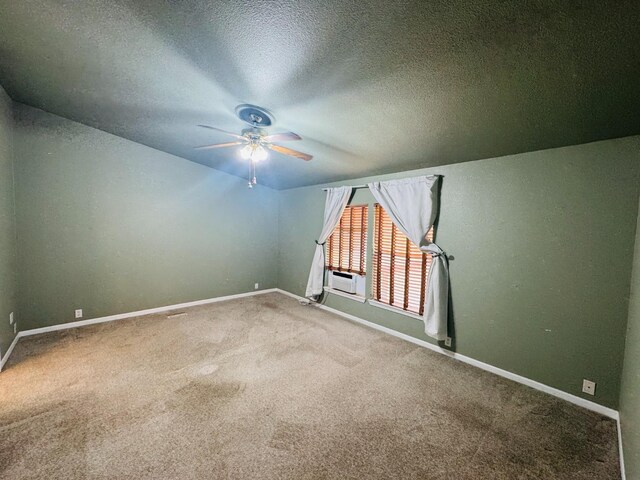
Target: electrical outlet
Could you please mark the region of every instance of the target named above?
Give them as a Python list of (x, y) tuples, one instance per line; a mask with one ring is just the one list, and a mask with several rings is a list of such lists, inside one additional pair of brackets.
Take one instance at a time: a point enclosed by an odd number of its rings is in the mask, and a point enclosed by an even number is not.
[(260, 289), (259, 288), (259, 283), (255, 283), (254, 288), (256, 290)]
[(446, 337), (445, 342), (444, 340), (444, 345), (448, 347), (451, 347), (452, 345), (452, 338), (450, 337)]
[(14, 312), (10, 312), (9, 319), (10, 326), (11, 325), (15, 324), (14, 323)]
[(75, 312), (75, 318), (82, 318), (83, 316), (83, 310), (81, 309), (76, 309)]
[(591, 395), (595, 395), (596, 385), (596, 383), (592, 381), (585, 379), (583, 379), (583, 383), (582, 392)]

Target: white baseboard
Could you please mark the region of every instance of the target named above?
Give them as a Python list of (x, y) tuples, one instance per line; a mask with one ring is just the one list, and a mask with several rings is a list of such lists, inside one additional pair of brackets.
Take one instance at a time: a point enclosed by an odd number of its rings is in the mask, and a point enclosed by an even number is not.
[(1, 372), (5, 364), (8, 360), (11, 354), (21, 335), (19, 334), (22, 332), (18, 332), (16, 336), (14, 338), (8, 349), (4, 356), (1, 357), (0, 364), (0, 372)]
[(276, 292), (278, 289), (272, 288), (243, 293), (188, 302), (160, 307), (125, 313), (72, 322), (44, 327), (26, 330), (18, 332), (7, 352), (2, 358), (0, 362), (0, 372), (8, 359), (19, 338), (45, 333), (113, 321), (125, 319), (169, 311), (184, 308), (214, 303), (262, 294)]
[(620, 461), (621, 479), (626, 480), (626, 473), (625, 469), (624, 456), (623, 443), (622, 434), (621, 419), (618, 414), (617, 423), (617, 431), (618, 435), (619, 453)]
[[(394, 336), (439, 353), (500, 376), (544, 392), (605, 416), (616, 420), (620, 417), (618, 411), (601, 405), (536, 381), (494, 366), (443, 348), (425, 341), (369, 321), (361, 318), (321, 304), (314, 304), (315, 307), (335, 314), (350, 320), (364, 325)], [(275, 289), (279, 292), (299, 300), (307, 301), (307, 299), (280, 289)]]

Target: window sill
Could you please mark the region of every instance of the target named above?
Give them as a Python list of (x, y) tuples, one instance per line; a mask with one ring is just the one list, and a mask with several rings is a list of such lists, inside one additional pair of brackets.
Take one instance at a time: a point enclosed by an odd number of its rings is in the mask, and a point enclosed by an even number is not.
[(398, 314), (406, 316), (422, 321), (424, 321), (423, 317), (415, 313), (406, 311), (400, 308), (388, 305), (389, 304), (382, 303), (376, 300), (370, 299), (369, 298), (368, 303), (375, 307), (384, 309), (392, 312)]
[(364, 303), (366, 302), (366, 298), (355, 294), (351, 294), (337, 290), (332, 289), (328, 287), (324, 287), (324, 291), (328, 293), (334, 294), (360, 303)]

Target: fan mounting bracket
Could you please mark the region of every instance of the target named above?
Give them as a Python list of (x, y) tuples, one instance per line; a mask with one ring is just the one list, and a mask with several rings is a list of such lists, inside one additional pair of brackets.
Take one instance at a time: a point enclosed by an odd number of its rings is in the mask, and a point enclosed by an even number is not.
[(236, 114), (240, 120), (255, 128), (266, 127), (273, 125), (275, 118), (272, 113), (265, 108), (249, 104), (240, 104), (235, 109)]

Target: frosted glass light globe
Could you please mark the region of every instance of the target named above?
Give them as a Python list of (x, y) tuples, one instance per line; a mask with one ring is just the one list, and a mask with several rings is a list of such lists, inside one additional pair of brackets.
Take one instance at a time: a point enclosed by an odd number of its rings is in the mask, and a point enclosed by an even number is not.
[(252, 157), (254, 161), (262, 161), (266, 159), (268, 154), (267, 153), (266, 149), (262, 146), (261, 145), (257, 147), (253, 153)]
[(253, 152), (253, 147), (249, 144), (248, 144), (240, 150), (240, 157), (246, 160), (250, 158)]

